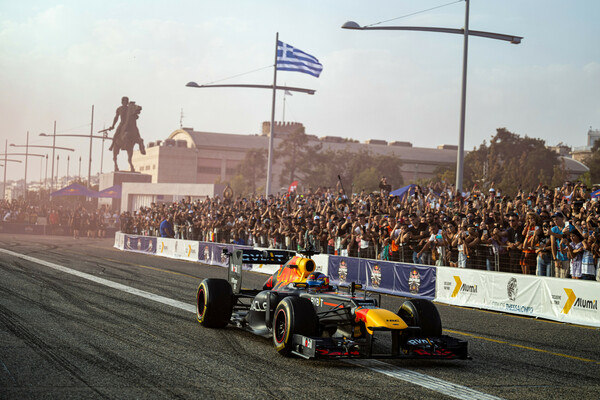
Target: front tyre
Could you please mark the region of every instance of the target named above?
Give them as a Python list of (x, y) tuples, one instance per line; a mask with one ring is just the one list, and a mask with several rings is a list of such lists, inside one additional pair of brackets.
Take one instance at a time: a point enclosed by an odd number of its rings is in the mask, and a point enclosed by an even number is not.
[(308, 299), (292, 296), (287, 296), (278, 305), (275, 311), (272, 328), (273, 343), (278, 353), (284, 356), (290, 356), (293, 349), (293, 335), (298, 334), (306, 336), (316, 336), (318, 329), (318, 318), (312, 304)]
[(223, 328), (230, 322), (233, 306), (233, 295), (230, 283), (226, 280), (220, 279), (213, 279), (209, 278), (202, 281), (198, 287), (197, 294), (196, 309), (197, 319), (203, 326), (211, 328)]
[(412, 299), (404, 302), (399, 309), (397, 314), (405, 321), (408, 326), (417, 326), (421, 328), (421, 336), (428, 337), (437, 337), (442, 335), (442, 325), (440, 315), (435, 305), (430, 301), (426, 299)]

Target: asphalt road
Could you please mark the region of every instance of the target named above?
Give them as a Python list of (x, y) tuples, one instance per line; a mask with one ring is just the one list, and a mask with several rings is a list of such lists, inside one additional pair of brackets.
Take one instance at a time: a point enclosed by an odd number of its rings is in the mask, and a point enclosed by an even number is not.
[[(382, 399), (504, 398), (509, 399), (600, 399), (600, 330), (596, 329), (438, 304), (446, 334), (467, 339), (473, 360), (448, 362), (404, 360), (364, 362), (312, 361), (278, 356), (269, 340), (232, 328), (217, 330), (202, 328), (193, 314), (197, 285), (206, 277), (226, 278), (226, 269), (116, 250), (111, 239), (84, 239), (0, 234), (0, 399), (163, 399), (167, 398)], [(256, 287), (261, 286), (266, 276), (248, 273), (243, 286)], [(384, 295), (381, 305), (394, 311), (403, 299)]]

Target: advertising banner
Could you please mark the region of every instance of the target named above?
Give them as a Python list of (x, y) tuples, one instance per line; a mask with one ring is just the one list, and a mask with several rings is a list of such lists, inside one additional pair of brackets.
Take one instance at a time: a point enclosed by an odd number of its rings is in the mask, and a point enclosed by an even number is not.
[(483, 271), (446, 267), (437, 267), (436, 288), (436, 300), (442, 302), (450, 304), (482, 308), (486, 307), (486, 294), (485, 292), (487, 287), (483, 278), (484, 274)]
[(126, 235), (124, 242), (124, 249), (130, 251), (152, 254), (156, 254), (156, 238), (154, 237), (143, 236), (131, 235)]
[(217, 265), (223, 267), (228, 267), (228, 257), (223, 254), (222, 250), (228, 248), (228, 245), (222, 244), (218, 244), (210, 242), (199, 242), (199, 261), (211, 265)]
[(320, 272), (328, 276), (329, 276), (328, 270), (329, 256), (328, 254), (317, 254), (312, 257), (315, 262), (316, 266), (316, 271)]
[(198, 261), (199, 247), (199, 241), (181, 240), (176, 240), (174, 244), (173, 254), (174, 258), (183, 259), (193, 261)]
[(124, 250), (124, 242), (125, 234), (119, 231), (120, 232), (116, 232), (115, 235), (114, 247), (121, 250)]
[(394, 293), (395, 273), (394, 263), (389, 262), (361, 259), (360, 262), (362, 269), (364, 269), (366, 273), (366, 289), (379, 292), (392, 294)]
[(160, 256), (166, 257), (170, 257), (172, 258), (174, 254), (174, 250), (176, 239), (157, 237), (156, 240), (156, 254)]
[(328, 265), (328, 270), (330, 282), (337, 285), (348, 285), (352, 282), (359, 284), (366, 284), (366, 277), (364, 269), (361, 271), (359, 263), (360, 259), (347, 257), (335, 256), (329, 256)]
[(600, 283), (593, 281), (573, 280), (553, 278), (548, 278), (543, 280), (543, 286), (546, 293), (553, 319), (564, 322), (595, 326), (600, 328), (600, 313), (598, 309), (598, 304), (600, 297)]
[(411, 297), (422, 297), (432, 299), (435, 297), (436, 282), (436, 268), (427, 266), (399, 263), (394, 264), (394, 290), (395, 294)]
[(486, 298), (486, 308), (492, 310), (530, 316), (550, 317), (549, 299), (543, 287), (543, 281), (540, 277), (528, 275), (501, 273), (491, 273), (483, 272), (483, 277), (486, 281), (486, 288), (489, 288), (489, 297)]

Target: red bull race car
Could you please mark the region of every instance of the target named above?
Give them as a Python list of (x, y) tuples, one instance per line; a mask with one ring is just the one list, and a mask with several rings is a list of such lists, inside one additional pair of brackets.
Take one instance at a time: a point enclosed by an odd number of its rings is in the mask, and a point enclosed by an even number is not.
[[(327, 276), (318, 272), (310, 251), (301, 254), (280, 250), (266, 250), (245, 249), (229, 252), (229, 268), (228, 279), (204, 279), (197, 289), (197, 320), (206, 328), (223, 328), (229, 324), (268, 338), (272, 338), (275, 349), (284, 356), (298, 356), (304, 358), (411, 358), (438, 359), (468, 359), (467, 342), (443, 334), (440, 316), (434, 304), (426, 299), (413, 299), (405, 301), (396, 313), (379, 307), (380, 299), (356, 291), (362, 286), (352, 283), (345, 291), (331, 285)], [(242, 264), (282, 264), (277, 272), (270, 276), (261, 289), (242, 289)]]

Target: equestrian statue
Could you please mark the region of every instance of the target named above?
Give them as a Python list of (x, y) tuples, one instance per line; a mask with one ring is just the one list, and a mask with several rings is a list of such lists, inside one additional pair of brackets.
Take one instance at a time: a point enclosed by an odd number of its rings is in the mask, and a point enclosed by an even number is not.
[(116, 122), (120, 120), (112, 140), (112, 143), (109, 149), (113, 151), (113, 158), (115, 171), (119, 171), (117, 157), (120, 151), (123, 150), (127, 152), (131, 172), (136, 172), (132, 163), (133, 146), (137, 143), (142, 156), (146, 154), (144, 144), (139, 132), (136, 122), (143, 107), (138, 105), (133, 101), (129, 101), (128, 97), (123, 97), (121, 101), (121, 106), (118, 107), (112, 125), (108, 130), (114, 129)]

